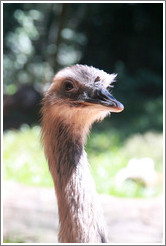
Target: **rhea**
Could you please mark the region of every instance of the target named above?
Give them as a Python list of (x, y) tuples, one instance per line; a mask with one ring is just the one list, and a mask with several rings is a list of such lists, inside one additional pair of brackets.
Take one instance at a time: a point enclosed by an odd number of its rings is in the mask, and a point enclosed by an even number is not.
[(87, 135), (92, 124), (96, 121), (101, 120), (112, 112), (121, 112), (123, 109), (123, 105), (113, 97), (109, 90), (115, 80), (116, 75), (107, 73), (91, 66), (81, 65), (77, 64), (63, 69), (56, 74), (49, 88), (44, 96), (42, 108), (42, 139), (46, 157), (48, 161), (49, 167), (54, 183), (58, 203), (59, 223), (59, 229), (58, 240), (62, 243), (103, 243), (107, 242), (107, 236), (105, 230), (105, 225), (103, 221), (102, 211), (99, 200), (90, 171), (86, 153), (84, 147)]

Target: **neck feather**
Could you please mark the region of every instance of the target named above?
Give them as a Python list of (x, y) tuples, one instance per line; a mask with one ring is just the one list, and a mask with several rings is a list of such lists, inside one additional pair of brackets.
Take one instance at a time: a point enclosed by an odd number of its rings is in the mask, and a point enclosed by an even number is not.
[(84, 148), (85, 134), (85, 129), (80, 128), (77, 126), (65, 123), (60, 118), (53, 121), (51, 126), (51, 120), (43, 123), (43, 139), (44, 147), (48, 161), (50, 170), (54, 181), (58, 204), (60, 226), (59, 237), (59, 241), (65, 243), (74, 243), (105, 242), (104, 226), (102, 225), (101, 210), (99, 203), (97, 201), (98, 197), (97, 197), (94, 184), (90, 173), (89, 166)]

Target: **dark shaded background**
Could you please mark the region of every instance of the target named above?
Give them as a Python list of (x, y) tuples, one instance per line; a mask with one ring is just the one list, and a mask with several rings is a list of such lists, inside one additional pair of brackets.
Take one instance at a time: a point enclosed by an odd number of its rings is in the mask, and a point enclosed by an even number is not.
[[(66, 4), (60, 3), (4, 3), (4, 95), (4, 129), (15, 128), (19, 128), (22, 123), (26, 123), (30, 125), (38, 124), (39, 118), (40, 101), (42, 97), (42, 93), (51, 81), (54, 74), (60, 69), (71, 64), (80, 63), (94, 66), (104, 70), (109, 73), (118, 73), (117, 81), (113, 93), (125, 106), (125, 110), (120, 114), (112, 114), (111, 126), (121, 130), (121, 136), (125, 137), (135, 132), (144, 132), (148, 130), (162, 131), (162, 96), (163, 86), (162, 81), (163, 71), (163, 36), (162, 32), (163, 28), (163, 3), (70, 3)], [(104, 125), (105, 129), (110, 126), (110, 119), (106, 119), (102, 124), (96, 126), (96, 130), (100, 129)]]

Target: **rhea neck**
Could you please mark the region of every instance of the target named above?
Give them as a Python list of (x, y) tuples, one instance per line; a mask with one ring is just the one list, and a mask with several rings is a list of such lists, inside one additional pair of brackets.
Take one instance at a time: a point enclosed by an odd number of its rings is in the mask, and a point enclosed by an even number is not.
[(89, 129), (94, 119), (88, 115), (89, 111), (87, 110), (84, 115), (80, 109), (68, 109), (63, 113), (60, 107), (57, 113), (54, 108), (52, 115), (49, 110), (47, 112), (51, 117), (46, 116), (43, 120), (44, 136), (45, 148), (48, 159), (50, 170), (56, 183), (60, 183), (62, 187), (67, 181), (71, 176), (74, 171), (79, 167), (81, 160), (85, 155), (84, 146)]
[(80, 128), (81, 127), (73, 122), (69, 124), (69, 123), (63, 121), (63, 119), (57, 119), (56, 124), (54, 143), (53, 149), (55, 158), (55, 164), (58, 177), (59, 175), (61, 186), (62, 184), (64, 176), (65, 178), (65, 182), (69, 179), (78, 166), (80, 162), (80, 160), (84, 153), (84, 146), (85, 134), (84, 130)]
[(89, 128), (83, 121), (82, 124), (78, 124), (70, 119), (70, 124), (62, 119), (60, 116), (51, 123), (55, 126), (47, 130), (48, 134), (45, 131), (45, 137), (49, 137), (48, 142), (51, 149), (47, 149), (49, 159), (48, 159), (50, 168), (54, 181), (57, 196), (58, 204), (60, 227), (59, 238), (60, 242), (67, 243), (74, 243), (105, 242), (105, 237), (102, 223), (100, 207), (98, 203), (94, 184), (90, 173), (89, 166), (84, 148), (85, 137)]

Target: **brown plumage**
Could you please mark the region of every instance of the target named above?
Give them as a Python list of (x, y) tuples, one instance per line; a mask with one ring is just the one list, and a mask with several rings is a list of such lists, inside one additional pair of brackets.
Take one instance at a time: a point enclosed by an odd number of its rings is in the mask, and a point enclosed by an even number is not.
[(50, 87), (44, 96), (42, 110), (42, 137), (45, 153), (53, 179), (58, 202), (59, 222), (60, 226), (59, 233), (59, 242), (64, 243), (96, 243), (107, 242), (102, 215), (101, 209), (90, 172), (86, 154), (84, 147), (87, 135), (92, 124), (97, 120), (101, 120), (111, 112), (119, 112), (123, 110), (123, 105), (114, 98), (108, 91), (108, 89), (114, 81), (116, 74), (108, 74), (101, 70), (84, 65), (75, 65), (67, 68), (60, 71), (56, 74)]

